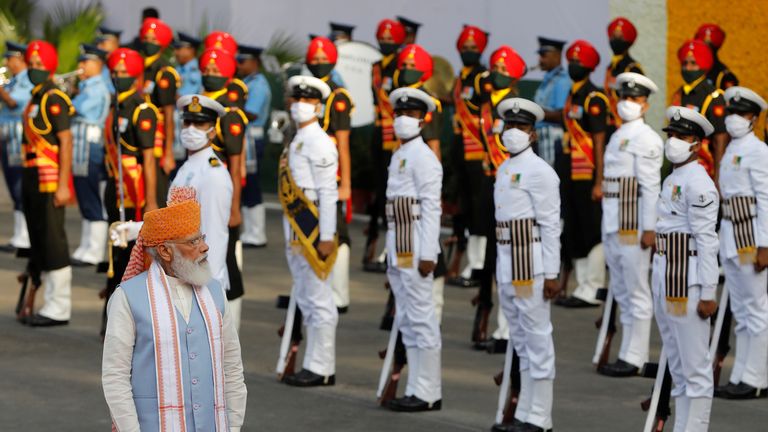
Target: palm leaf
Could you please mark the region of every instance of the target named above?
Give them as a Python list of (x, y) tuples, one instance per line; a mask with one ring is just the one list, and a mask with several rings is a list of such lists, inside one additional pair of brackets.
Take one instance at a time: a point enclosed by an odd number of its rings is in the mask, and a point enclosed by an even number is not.
[(276, 31), (271, 37), (267, 47), (265, 53), (276, 58), (281, 65), (298, 61), (303, 58), (304, 45), (293, 36), (292, 35), (282, 31)]
[(56, 5), (46, 17), (43, 23), (44, 38), (57, 46), (59, 61), (58, 73), (64, 73), (76, 69), (80, 44), (90, 42), (94, 39), (96, 32), (104, 17), (103, 8), (98, 1), (83, 2), (77, 1), (75, 2), (62, 2)]
[(37, 4), (37, 0), (0, 0), (0, 15), (4, 16), (0, 26), (6, 27), (0, 30), (4, 35), (10, 31), (15, 35), (15, 40), (20, 41), (31, 39), (30, 24), (31, 18), (35, 11)]

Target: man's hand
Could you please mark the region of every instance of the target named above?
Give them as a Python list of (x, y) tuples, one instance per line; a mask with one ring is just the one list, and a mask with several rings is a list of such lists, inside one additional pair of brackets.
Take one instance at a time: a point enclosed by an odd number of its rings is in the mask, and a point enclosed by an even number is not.
[(641, 242), (641, 248), (644, 250), (654, 246), (655, 242), (655, 232), (653, 231), (643, 231), (642, 234), (640, 244)]
[(140, 230), (143, 225), (143, 222), (126, 221), (127, 222), (116, 222), (110, 225), (109, 230), (109, 236), (113, 246), (124, 248), (128, 246), (128, 243), (137, 239)]
[(230, 228), (234, 228), (240, 226), (242, 222), (241, 209), (237, 206), (232, 206), (228, 226)]
[(599, 201), (603, 198), (602, 183), (603, 182), (595, 182), (595, 184), (593, 187), (591, 197), (593, 201)]
[(764, 247), (758, 247), (756, 259), (754, 266), (756, 272), (761, 272), (768, 267), (768, 248)]
[(54, 194), (53, 201), (54, 207), (63, 207), (67, 205), (71, 198), (71, 194), (69, 188), (69, 187), (59, 185), (59, 186)]
[(550, 300), (556, 297), (560, 293), (561, 289), (560, 283), (558, 279), (545, 279), (543, 293), (545, 300)]
[(166, 175), (168, 175), (176, 168), (176, 163), (174, 157), (172, 153), (166, 153), (161, 160), (161, 164), (162, 168)]
[(431, 273), (433, 272), (436, 266), (436, 262), (434, 261), (424, 260), (420, 260), (418, 265), (418, 269), (419, 273), (422, 277), (426, 277)]
[(145, 200), (145, 205), (143, 209), (143, 213), (146, 213), (150, 211), (158, 209), (157, 201), (153, 201)]
[(351, 197), (351, 188), (350, 186), (346, 186), (340, 185), (338, 189), (338, 201), (342, 201), (343, 202), (349, 200)]
[(321, 259), (325, 259), (332, 254), (334, 246), (334, 240), (328, 240), (326, 241), (321, 241), (318, 243), (317, 250), (319, 255)]
[(717, 308), (717, 302), (714, 300), (699, 300), (697, 307), (697, 313), (701, 319), (705, 319), (709, 318), (714, 315)]

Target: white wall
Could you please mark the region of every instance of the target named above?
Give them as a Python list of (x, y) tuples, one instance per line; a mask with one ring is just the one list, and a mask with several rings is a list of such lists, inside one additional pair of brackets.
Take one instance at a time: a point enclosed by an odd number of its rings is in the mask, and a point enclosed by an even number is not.
[[(303, 43), (308, 33), (327, 34), (330, 20), (358, 25), (354, 35), (356, 39), (373, 43), (376, 24), (382, 18), (403, 15), (424, 24), (419, 35), (419, 43), (435, 55), (443, 56), (457, 67), (461, 64), (454, 45), (462, 24), (473, 24), (491, 32), (489, 50), (505, 43), (518, 50), (530, 65), (536, 62), (537, 35), (542, 35), (571, 41), (580, 38), (592, 41), (601, 53), (602, 61), (594, 81), (602, 84), (604, 67), (611, 58), (605, 29), (609, 19), (609, 0), (424, 0), (417, 2), (410, 0), (360, 0), (356, 1), (334, 0), (129, 0), (102, 0), (107, 12), (106, 24), (125, 30), (124, 39), (129, 40), (138, 31), (140, 10), (152, 4), (160, 10), (161, 17), (176, 29), (196, 32), (204, 15), (216, 26), (231, 32), (238, 40), (248, 44), (265, 45), (277, 29), (296, 35)], [(537, 79), (541, 76), (533, 73), (529, 78)]]

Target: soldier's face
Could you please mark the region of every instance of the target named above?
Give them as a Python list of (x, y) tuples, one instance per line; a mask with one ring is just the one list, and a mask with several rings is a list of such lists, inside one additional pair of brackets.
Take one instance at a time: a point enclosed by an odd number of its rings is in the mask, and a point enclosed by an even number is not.
[(646, 96), (636, 96), (622, 95), (619, 100), (625, 100), (637, 103), (642, 106), (642, 113), (645, 114), (649, 108), (648, 97)]
[(530, 134), (534, 134), (534, 141), (535, 139), (535, 134), (534, 125), (527, 123), (505, 122), (504, 126), (504, 130), (514, 129), (518, 129), (526, 133)]
[(78, 63), (78, 68), (82, 70), (81, 77), (88, 78), (101, 74), (103, 64), (101, 61), (88, 59)]
[(110, 37), (101, 41), (97, 46), (100, 49), (109, 53), (117, 49), (119, 45), (118, 38)]
[(311, 58), (309, 64), (313, 65), (320, 64), (329, 64), (330, 62), (327, 56), (324, 52), (320, 51), (319, 51)]
[(700, 67), (694, 59), (686, 59), (681, 63), (681, 67), (683, 71), (698, 71), (702, 69)]
[(130, 77), (130, 76), (124, 63), (120, 62), (122, 63), (117, 64), (112, 71), (113, 76), (117, 77), (118, 78), (125, 78)]
[(390, 32), (389, 33), (388, 31), (383, 34), (377, 39), (380, 44), (385, 43), (395, 43), (395, 42)]
[(422, 111), (417, 109), (396, 109), (394, 113), (395, 113), (395, 117), (404, 116), (415, 118), (423, 121), (426, 114)]
[(479, 52), (479, 49), (477, 45), (474, 40), (468, 40), (464, 42), (464, 43), (461, 47), (460, 51), (463, 52)]
[(415, 59), (411, 58), (407, 58), (403, 63), (401, 69), (408, 70), (412, 70), (417, 69)]
[(195, 57), (195, 50), (193, 47), (184, 46), (174, 49), (174, 55), (178, 63), (183, 64), (187, 63)]
[(158, 39), (154, 33), (155, 32), (149, 32), (142, 38), (142, 42), (148, 43), (155, 44), (159, 45)]
[(499, 73), (506, 76), (510, 76), (510, 74), (508, 73), (506, 65), (502, 62), (498, 62), (493, 65), (491, 70)]
[(29, 67), (33, 69), (47, 70), (46, 66), (45, 65), (39, 55), (33, 55), (30, 59), (29, 63)]
[(676, 138), (687, 142), (692, 144), (696, 143), (698, 139), (695, 135), (685, 134), (679, 132), (673, 131), (669, 131), (668, 133), (667, 131), (668, 138)]
[(215, 63), (209, 63), (202, 72), (203, 75), (214, 76), (220, 77), (223, 76), (220, 71), (218, 67)]
[(27, 66), (22, 55), (15, 55), (10, 57), (5, 58), (5, 64), (7, 68), (11, 71), (11, 73), (15, 75), (24, 70)]

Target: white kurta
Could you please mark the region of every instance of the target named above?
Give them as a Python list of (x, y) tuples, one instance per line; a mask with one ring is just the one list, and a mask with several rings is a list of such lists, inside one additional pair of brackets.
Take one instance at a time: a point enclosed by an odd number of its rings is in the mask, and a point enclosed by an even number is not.
[(517, 294), (513, 285), (511, 245), (497, 243), (497, 280), (502, 309), (509, 323), (510, 333), (509, 337), (520, 359), (521, 388), (515, 418), (520, 421), (533, 424), (546, 430), (552, 427), (553, 380), (555, 376), (555, 356), (550, 315), (551, 302), (544, 299), (543, 291), (544, 279), (556, 279), (560, 268), (560, 254), (561, 242), (559, 179), (556, 172), (529, 148), (507, 160), (498, 168), (494, 187), (495, 217), (497, 222), (525, 219), (535, 219), (534, 235), (541, 239), (533, 244), (533, 294), (524, 298)]
[[(621, 311), (620, 319), (623, 328), (621, 348), (617, 357), (639, 368), (647, 362), (653, 305), (649, 278), (651, 249), (642, 249), (639, 240), (634, 244), (622, 244), (619, 235), (619, 198), (613, 194), (602, 199), (602, 234), (606, 260), (610, 273), (609, 286)], [(663, 140), (642, 118), (624, 123), (611, 137), (604, 154), (604, 178), (636, 178), (638, 185), (638, 240), (643, 231), (654, 231), (656, 222), (656, 205), (661, 187), (661, 168), (663, 161)], [(607, 194), (619, 193), (619, 182), (604, 182), (603, 192)]]
[[(765, 289), (768, 282), (768, 270), (756, 273), (752, 263), (740, 264), (734, 234), (733, 223), (729, 220), (723, 219), (721, 223), (720, 238), (720, 252), (725, 274), (725, 283), (729, 293), (731, 310), (736, 321), (735, 331), (736, 337), (736, 353), (730, 381), (735, 384), (743, 382), (757, 388), (768, 388), (768, 294)], [(755, 243), (756, 247), (768, 247), (768, 147), (752, 133), (743, 137), (733, 139), (727, 147), (720, 166), (719, 177), (721, 195), (724, 201), (733, 197), (754, 197), (756, 201), (752, 222)]]
[(396, 321), (406, 348), (410, 370), (405, 394), (415, 396), (430, 403), (442, 399), (440, 363), (441, 336), (433, 294), (433, 273), (423, 278), (417, 268), (420, 260), (436, 262), (439, 251), (440, 219), (441, 215), (442, 165), (430, 148), (420, 136), (401, 145), (393, 154), (389, 165), (386, 195), (388, 200), (400, 197), (413, 198), (420, 202), (412, 207), (413, 215), (420, 214), (420, 219), (413, 222), (413, 263), (411, 267), (398, 267), (394, 222), (389, 220), (386, 241), (388, 256), (387, 276), (396, 302)]
[(229, 233), (228, 225), (229, 221), (233, 190), (232, 180), (227, 169), (214, 153), (210, 146), (195, 153), (191, 154), (178, 171), (170, 187), (185, 186), (192, 186), (196, 191), (197, 199), (201, 206), (201, 232), (206, 235), (206, 242), (209, 247), (208, 258), (213, 276), (221, 285), (224, 290), (229, 290), (230, 285), (226, 261)]
[[(293, 281), (292, 291), (307, 327), (307, 347), (304, 358), (303, 368), (321, 376), (330, 376), (335, 374), (335, 330), (338, 319), (338, 313), (333, 298), (330, 277), (325, 280), (318, 278), (302, 253), (293, 250), (291, 246), (291, 229), (287, 218), (283, 218), (284, 232), (286, 243), (286, 254)], [(318, 203), (320, 241), (333, 241), (336, 231), (336, 204), (338, 197), (336, 178), (338, 163), (338, 154), (335, 144), (322, 129), (316, 121), (298, 130), (289, 147), (289, 168), (297, 186), (303, 190), (307, 198)]]
[(667, 310), (665, 275), (667, 256), (655, 254), (653, 260), (652, 285), (656, 319), (668, 359), (668, 365), (674, 384), (672, 395), (677, 398), (676, 407), (689, 407), (677, 413), (680, 418), (675, 424), (681, 424), (685, 431), (705, 431), (708, 425), (713, 390), (712, 361), (708, 353), (710, 332), (709, 320), (700, 318), (696, 311), (699, 300), (714, 300), (718, 278), (717, 254), (718, 240), (715, 228), (719, 204), (719, 196), (714, 184), (702, 166), (694, 161), (675, 169), (664, 181), (657, 207), (658, 222), (656, 226), (657, 233), (691, 233), (691, 249), (696, 249), (697, 255), (689, 257), (687, 314), (680, 316), (669, 314)]
[[(138, 416), (132, 393), (131, 372), (133, 353), (136, 336), (135, 325), (129, 303), (121, 287), (118, 287), (110, 298), (108, 305), (108, 327), (104, 341), (102, 367), (102, 386), (115, 424), (121, 432), (136, 432), (140, 430)], [(223, 362), (225, 381), (224, 387), (230, 432), (239, 432), (243, 422), (246, 407), (247, 391), (244, 383), (241, 350), (236, 328), (229, 312), (229, 304), (225, 301), (225, 311), (223, 317), (223, 335), (224, 339)], [(191, 287), (178, 279), (168, 276), (173, 304), (188, 322), (191, 311), (194, 295)]]

